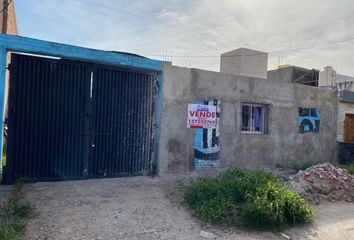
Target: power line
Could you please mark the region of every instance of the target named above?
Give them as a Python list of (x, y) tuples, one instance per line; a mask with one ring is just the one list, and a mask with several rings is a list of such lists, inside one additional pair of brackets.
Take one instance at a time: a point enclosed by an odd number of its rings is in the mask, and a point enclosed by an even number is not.
[[(263, 55), (266, 53), (273, 55), (276, 54), (280, 54), (284, 53), (291, 52), (306, 50), (318, 48), (323, 48), (333, 46), (341, 43), (348, 42), (354, 40), (354, 37), (350, 37), (346, 38), (333, 42), (320, 45), (316, 45), (299, 48), (290, 49), (286, 50), (281, 50), (273, 51), (262, 53), (257, 53), (241, 54), (237, 54), (225, 56), (222, 57), (227, 57), (244, 56)], [(221, 56), (219, 55), (174, 55), (174, 57), (179, 58), (185, 57), (194, 58), (218, 58)], [(160, 56), (162, 55), (154, 54), (144, 54), (142, 55), (153, 56)]]
[[(90, 11), (100, 15), (104, 16), (120, 21), (133, 25), (141, 27), (141, 26), (142, 25), (131, 22), (125, 20), (112, 15), (97, 11), (87, 7), (80, 5), (74, 3), (67, 0), (58, 0), (64, 2), (73, 6), (84, 9), (88, 11)], [(148, 25), (144, 25), (144, 27), (149, 28), (152, 30), (150, 31), (156, 32), (163, 35), (171, 37), (182, 42), (188, 41), (189, 42), (195, 44), (195, 42), (193, 42), (188, 39), (182, 38), (178, 36), (172, 34), (157, 30)], [(188, 47), (190, 49), (199, 51), (199, 50), (194, 48)], [(219, 49), (211, 46), (217, 50), (221, 50)]]
[[(282, 54), (304, 50), (327, 47), (354, 40), (354, 37), (348, 37), (350, 38), (345, 38), (334, 42), (330, 42), (325, 44), (320, 45), (316, 45), (304, 47), (285, 50), (271, 51), (267, 54)], [(174, 27), (181, 29), (185, 31), (191, 32), (192, 30), (169, 24), (164, 23), (160, 23), (160, 22), (149, 18), (140, 16), (141, 15), (134, 14), (108, 7), (108, 6), (96, 3), (91, 0), (86, 0), (88, 1), (102, 7), (116, 10), (128, 15), (143, 19), (152, 22), (156, 22), (160, 24), (163, 24), (167, 26)], [(75, 4), (67, 0), (59, 0), (80, 8), (117, 20), (127, 22), (125, 23), (131, 24), (136, 26), (140, 26), (140, 24), (132, 23), (108, 14), (91, 9), (81, 5)], [(217, 55), (174, 55), (173, 58), (218, 58), (221, 56)], [(187, 39), (183, 39), (175, 35), (160, 31), (153, 29), (151, 31), (157, 32), (164, 35), (169, 36), (178, 40), (186, 41), (186, 40), (194, 44), (195, 43)], [(262, 55), (265, 53), (251, 53), (249, 54), (238, 54), (227, 56), (222, 57), (246, 56), (258, 55)], [(160, 54), (143, 54), (142, 55), (151, 56), (164, 57)], [(191, 49), (199, 51), (199, 50), (194, 48), (188, 47)], [(144, 27), (152, 28), (148, 26)], [(289, 55), (291, 54), (286, 54)]]
[[(151, 22), (153, 22), (170, 27), (177, 28), (181, 30), (195, 34), (197, 32), (196, 31), (182, 27), (179, 26), (174, 24), (169, 24), (164, 22), (158, 21), (154, 19), (142, 16), (125, 11), (105, 5), (94, 2), (96, 1), (91, 0), (87, 0), (87, 1), (92, 3), (103, 8), (120, 12), (124, 14), (128, 15), (145, 20)], [(212, 31), (227, 40), (236, 41), (227, 37), (221, 33), (214, 31)], [(288, 50), (284, 51), (276, 51), (269, 54), (277, 54), (278, 52), (280, 53), (294, 51), (292, 50)], [(293, 50), (304, 50), (309, 48), (304, 47), (306, 48), (295, 49)], [(209, 29), (207, 30), (211, 30), (213, 29)], [(199, 39), (203, 39), (205, 38), (201, 38)], [(218, 48), (213, 47), (216, 49)], [(200, 34), (200, 32), (197, 33)], [(204, 35), (206, 35), (205, 32)], [(259, 54), (254, 54), (257, 55)]]
[(114, 8), (101, 4), (99, 4), (94, 1), (90, 0), (85, 0), (87, 1), (103, 8), (105, 8), (111, 10), (117, 11), (122, 13), (128, 15), (145, 20), (146, 21), (153, 22), (170, 27), (181, 29), (181, 30), (195, 34), (195, 31), (185, 28), (179, 26), (174, 24), (170, 24), (159, 21), (149, 18), (145, 17), (135, 14), (124, 11), (120, 9)]
[[(170, 27), (179, 29), (183, 31), (191, 33), (196, 36), (197, 32), (194, 30), (182, 27), (178, 25), (174, 24), (170, 24), (160, 21), (150, 18), (135, 14), (126, 11), (120, 10), (122, 9), (113, 8), (109, 6), (97, 3), (96, 2), (91, 0), (86, 0), (89, 2), (106, 9), (117, 11), (124, 14), (138, 18), (142, 19), (146, 21), (153, 22)], [(208, 30), (213, 32), (224, 38), (224, 39), (229, 41), (236, 42), (234, 39), (227, 38), (225, 35), (219, 32), (217, 32), (211, 29), (208, 29)], [(199, 31), (197, 37), (202, 40), (206, 39), (204, 38), (199, 36), (200, 34), (200, 32)], [(205, 36), (208, 36), (208, 34), (204, 32), (205, 33), (201, 33)], [(213, 47), (214, 49), (221, 50), (220, 48)]]
[[(176, 28), (181, 30), (187, 32), (191, 33), (200, 40), (205, 40), (205, 38), (199, 36), (202, 34), (207, 37), (210, 36), (206, 33), (201, 33), (191, 29), (185, 28), (175, 24), (170, 24), (160, 21), (147, 17), (141, 16), (137, 14), (135, 14), (105, 5), (94, 2), (96, 1), (89, 0), (85, 0), (97, 6), (110, 10), (112, 10), (117, 11), (127, 15), (142, 19), (146, 22), (153, 22), (158, 24), (167, 26), (172, 28)], [(75, 4), (72, 3), (67, 0), (60, 0), (58, 1), (63, 1), (67, 3), (84, 9), (90, 11), (109, 17), (116, 18), (117, 20), (126, 22), (133, 25), (140, 26), (139, 24), (128, 22), (118, 18), (115, 16), (110, 15), (95, 11), (89, 8), (85, 7), (81, 5)], [(232, 42), (236, 42), (236, 40), (228, 38), (227, 36), (222, 33), (214, 31), (213, 29), (208, 28), (208, 31), (212, 31), (214, 33), (218, 35), (218, 41), (220, 36), (229, 43)], [(169, 36), (176, 38), (183, 41), (188, 41), (194, 44), (194, 42), (190, 41), (191, 40), (185, 38), (181, 38), (177, 36), (153, 29), (156, 32), (168, 35)], [(208, 44), (208, 48), (212, 48), (219, 51), (223, 51), (221, 48)], [(238, 42), (236, 43), (241, 45), (246, 46), (246, 44), (241, 44)], [(146, 27), (153, 28), (149, 26), (148, 26), (144, 26)], [(197, 50), (195, 49), (193, 48), (193, 50)]]

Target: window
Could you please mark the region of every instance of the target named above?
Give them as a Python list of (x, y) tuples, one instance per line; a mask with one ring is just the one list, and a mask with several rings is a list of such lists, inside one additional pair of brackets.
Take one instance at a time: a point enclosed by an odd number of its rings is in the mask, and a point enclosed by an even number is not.
[(241, 132), (244, 133), (261, 134), (265, 134), (267, 129), (266, 128), (267, 105), (256, 104), (252, 104), (244, 103), (246, 104), (242, 104), (242, 121)]

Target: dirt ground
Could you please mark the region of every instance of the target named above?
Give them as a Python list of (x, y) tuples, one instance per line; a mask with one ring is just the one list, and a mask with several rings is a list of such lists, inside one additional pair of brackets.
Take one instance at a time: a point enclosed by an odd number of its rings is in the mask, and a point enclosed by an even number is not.
[[(255, 240), (288, 239), (279, 233), (265, 232), (248, 232), (232, 229), (224, 230), (205, 225), (194, 219), (181, 203), (180, 185), (189, 181), (191, 177), (172, 175), (167, 175), (159, 177), (138, 177), (58, 182), (26, 184), (24, 190), (28, 199), (36, 208), (36, 214), (30, 221), (23, 239), (29, 240), (34, 239), (70, 239), (74, 240), (81, 239), (174, 239), (207, 239), (200, 234), (202, 230), (213, 235), (207, 234), (216, 239), (238, 239)], [(338, 203), (330, 203), (326, 202), (316, 207), (317, 217), (313, 224), (290, 229), (283, 233), (293, 239), (354, 239), (354, 204), (342, 202)], [(0, 186), (0, 194), (8, 190), (8, 186)]]

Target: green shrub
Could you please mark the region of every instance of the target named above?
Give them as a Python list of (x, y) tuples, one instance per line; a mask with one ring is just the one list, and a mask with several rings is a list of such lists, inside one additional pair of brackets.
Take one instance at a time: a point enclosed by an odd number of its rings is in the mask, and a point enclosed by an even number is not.
[(313, 219), (314, 215), (313, 209), (305, 203), (305, 202), (297, 193), (286, 190), (285, 187), (280, 185), (268, 182), (261, 191), (248, 202), (246, 204), (243, 211), (243, 219), (247, 226), (262, 229), (280, 229), (286, 226), (309, 221)]
[(232, 200), (229, 198), (225, 197), (221, 195), (219, 195), (207, 201), (204, 201), (194, 212), (195, 215), (202, 220), (208, 222), (220, 222), (230, 216), (234, 208), (234, 204)]
[(213, 179), (203, 178), (199, 178), (192, 186), (186, 189), (185, 196), (185, 202), (193, 208), (193, 213), (199, 218), (204, 221), (211, 222), (217, 222), (227, 217), (231, 213), (234, 206), (232, 199), (228, 193), (222, 191), (225, 189), (222, 185), (222, 181), (217, 178)]
[(313, 211), (297, 193), (289, 191), (270, 174), (260, 170), (245, 170), (238, 168), (227, 171), (215, 178), (199, 178), (190, 186), (185, 189), (185, 202), (193, 209), (193, 214), (203, 221), (224, 223), (237, 222), (236, 216), (233, 213), (239, 205), (245, 203), (243, 209), (241, 209), (242, 219), (245, 225), (256, 228), (260, 228), (275, 229), (294, 224), (311, 220), (314, 215)]
[(239, 168), (235, 168), (225, 172), (219, 178), (222, 183), (223, 188), (223, 192), (231, 197), (234, 201), (238, 202), (245, 201), (249, 196), (253, 195), (269, 181), (275, 181), (270, 173), (260, 170), (243, 170)]
[(286, 190), (285, 191), (284, 199), (285, 203), (284, 215), (287, 220), (287, 223), (290, 224), (304, 223), (313, 220), (314, 216), (314, 212), (313, 208), (309, 206), (301, 196), (295, 192)]
[(190, 187), (186, 187), (185, 196), (185, 202), (190, 206), (193, 208), (200, 208), (200, 204), (201, 205), (208, 201), (211, 201), (212, 199), (220, 197), (222, 195), (221, 190), (222, 192), (221, 182), (217, 179), (198, 178)]
[(345, 167), (349, 174), (354, 174), (354, 163), (352, 163), (350, 164), (345, 166)]
[(24, 200), (24, 196), (21, 190), (23, 185), (23, 182), (17, 182), (6, 205), (0, 209), (0, 240), (7, 240), (18, 239), (21, 234), (24, 230), (26, 226), (26, 222), (28, 218), (32, 215), (33, 211), (32, 207), (29, 203)]

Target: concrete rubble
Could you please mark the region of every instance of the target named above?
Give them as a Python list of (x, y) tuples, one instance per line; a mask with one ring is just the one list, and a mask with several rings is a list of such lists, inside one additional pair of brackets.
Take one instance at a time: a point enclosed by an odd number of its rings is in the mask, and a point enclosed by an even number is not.
[(346, 170), (336, 167), (329, 163), (323, 163), (311, 167), (303, 171), (300, 171), (296, 174), (289, 177), (289, 189), (297, 192), (310, 202), (314, 204), (318, 204), (322, 199), (334, 202), (343, 200), (349, 202), (353, 201), (354, 191), (354, 178), (352, 175), (348, 174)]

